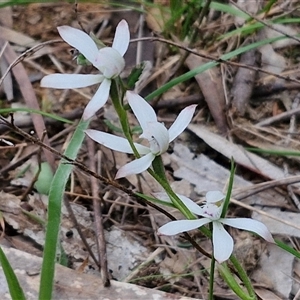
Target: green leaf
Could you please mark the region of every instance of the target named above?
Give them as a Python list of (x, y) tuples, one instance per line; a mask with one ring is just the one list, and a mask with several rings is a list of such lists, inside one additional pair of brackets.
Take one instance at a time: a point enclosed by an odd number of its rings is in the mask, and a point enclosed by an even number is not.
[[(48, 195), (53, 177), (53, 173), (51, 167), (48, 162), (45, 162), (41, 163), (41, 169), (37, 180), (34, 185), (37, 190), (40, 194)], [(35, 172), (36, 173), (38, 170), (35, 171)]]
[(190, 79), (195, 76), (218, 65), (221, 61), (225, 61), (248, 51), (273, 42), (279, 40), (288, 38), (285, 36), (279, 36), (281, 37), (272, 38), (250, 44), (246, 46), (242, 47), (221, 56), (218, 61), (211, 61), (200, 66), (182, 75), (175, 78), (164, 85), (144, 98), (149, 101), (158, 96), (164, 93), (174, 86), (183, 82)]
[(135, 196), (136, 194), (137, 196), (146, 200), (150, 202), (154, 202), (153, 203), (162, 205), (171, 207), (175, 208), (175, 205), (174, 207), (173, 203), (161, 200), (160, 199), (148, 196), (141, 193), (135, 192)]
[[(254, 32), (256, 30), (265, 27), (264, 23), (256, 22), (253, 24), (246, 24), (243, 26), (218, 37), (218, 40), (226, 39), (232, 36), (242, 34), (240, 35), (250, 34)], [(300, 23), (300, 19), (298, 18), (287, 18), (283, 19), (281, 18), (279, 19), (275, 19), (267, 23), (271, 25), (276, 24), (281, 24)]]
[[(245, 19), (245, 20), (250, 19), (249, 15), (238, 9), (232, 6), (227, 4), (223, 4), (218, 2), (212, 2), (210, 6), (210, 9), (215, 9), (215, 10), (230, 14), (231, 15), (239, 17)], [(206, 5), (204, 4), (206, 3), (202, 3), (202, 6)]]
[(224, 202), (223, 210), (222, 211), (221, 218), (225, 218), (230, 202), (231, 195), (234, 181), (235, 167), (233, 158), (231, 158), (231, 169), (229, 181), (226, 196)]
[(152, 164), (153, 169), (156, 175), (160, 177), (161, 179), (167, 183), (168, 181), (167, 177), (166, 176), (165, 169), (163, 164), (162, 157), (160, 156), (156, 156), (153, 161)]
[[(64, 159), (62, 159), (52, 181), (49, 193), (48, 216), (44, 249), (39, 295), (39, 300), (52, 300), (52, 295), (56, 257), (58, 239), (60, 230), (61, 214), (61, 209), (66, 185), (73, 167), (74, 166)], [(64, 154), (66, 156), (71, 159), (75, 159), (80, 149), (85, 136), (84, 132), (87, 128), (90, 121), (80, 121)]]
[(252, 148), (247, 148), (249, 147), (245, 148), (245, 149), (251, 152), (261, 153), (266, 154), (274, 155), (285, 156), (300, 156), (300, 152), (299, 151), (287, 150), (270, 150), (266, 149)]
[(4, 274), (6, 278), (10, 293), (10, 297), (11, 296), (13, 300), (26, 300), (26, 298), (22, 289), (19, 283), (18, 279), (13, 270), (6, 256), (1, 247), (0, 248), (0, 262), (3, 269)]
[(130, 90), (134, 89), (134, 87), (136, 83), (139, 79), (144, 69), (145, 65), (144, 63), (143, 63), (139, 65), (134, 67), (131, 72), (128, 78), (127, 85), (128, 89)]
[(73, 124), (73, 122), (69, 120), (53, 114), (44, 112), (39, 110), (24, 108), (7, 108), (3, 109), (0, 109), (0, 114), (7, 114), (17, 112), (23, 112), (39, 114), (62, 122), (66, 123)]
[(85, 56), (80, 53), (76, 56), (76, 58), (77, 64), (83, 66), (88, 66), (92, 64), (85, 58)]
[(285, 251), (289, 252), (291, 254), (297, 258), (300, 259), (300, 252), (292, 248), (283, 242), (279, 240), (276, 239), (275, 241), (278, 246)]

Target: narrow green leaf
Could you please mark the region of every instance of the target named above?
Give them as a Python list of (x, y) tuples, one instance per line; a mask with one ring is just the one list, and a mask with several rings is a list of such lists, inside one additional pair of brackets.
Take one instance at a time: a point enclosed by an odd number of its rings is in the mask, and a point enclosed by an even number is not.
[(275, 241), (278, 246), (285, 251), (288, 252), (297, 258), (300, 259), (300, 252), (294, 249), (283, 242), (279, 240), (276, 239)]
[(272, 38), (250, 44), (223, 55), (220, 57), (219, 61), (211, 61), (200, 66), (182, 75), (175, 78), (164, 85), (150, 94), (144, 98), (148, 101), (164, 93), (174, 86), (192, 78), (193, 77), (201, 73), (218, 65), (221, 61), (225, 61), (230, 59), (236, 56), (246, 52), (252, 49), (254, 49), (266, 44), (267, 44), (283, 39), (288, 38), (285, 36), (279, 36), (281, 37)]
[[(256, 30), (264, 27), (266, 26), (262, 23), (257, 22), (253, 24), (245, 24), (245, 25), (241, 27), (231, 31), (225, 34), (220, 36), (217, 40), (220, 40), (228, 38), (235, 35), (241, 34), (245, 35), (246, 34), (250, 34), (254, 32)], [(275, 19), (267, 23), (271, 25), (276, 24), (285, 24), (296, 23), (300, 23), (300, 19), (298, 18), (288, 18), (284, 19), (280, 18), (281, 19)]]
[(4, 274), (6, 278), (10, 293), (10, 297), (11, 296), (13, 300), (26, 300), (26, 298), (22, 289), (19, 283), (18, 279), (13, 270), (6, 256), (1, 247), (0, 248), (0, 262), (3, 269)]
[(141, 63), (141, 64), (134, 67), (131, 72), (129, 76), (128, 75), (127, 86), (129, 90), (134, 89), (136, 83), (139, 79), (141, 75), (142, 74), (145, 67), (145, 63)]
[(235, 167), (233, 158), (231, 158), (231, 169), (229, 181), (226, 195), (222, 212), (221, 217), (221, 218), (225, 218), (230, 202), (231, 195), (234, 181)]
[[(52, 295), (57, 248), (60, 229), (61, 215), (61, 210), (64, 193), (66, 185), (73, 167), (73, 165), (62, 159), (52, 181), (49, 193), (48, 216), (44, 249), (39, 296), (39, 300), (52, 300)], [(64, 154), (71, 159), (75, 159), (81, 146), (85, 136), (84, 132), (87, 128), (89, 124), (89, 121), (80, 121)]]
[(44, 116), (50, 118), (66, 123), (73, 124), (73, 122), (69, 120), (53, 114), (44, 112), (39, 110), (24, 108), (6, 108), (4, 109), (0, 109), (0, 114), (7, 114), (17, 112), (23, 112), (39, 114)]
[(145, 195), (141, 193), (135, 192), (135, 196), (136, 194), (137, 196), (146, 200), (153, 203), (161, 205), (170, 207), (174, 208), (176, 207), (172, 204), (174, 203), (164, 201), (157, 198), (152, 197)]
[(251, 152), (261, 153), (266, 154), (274, 155), (285, 156), (300, 156), (300, 151), (286, 150), (270, 150), (266, 149), (252, 148), (247, 148), (249, 147), (245, 148), (245, 149)]
[[(239, 17), (245, 19), (245, 20), (250, 19), (249, 15), (238, 9), (232, 6), (227, 4), (223, 4), (218, 2), (212, 2), (210, 6), (210, 9), (215, 9), (215, 10), (230, 14), (231, 15)], [(206, 3), (202, 3), (202, 6), (206, 5), (204, 4)]]
[(221, 263), (223, 264), (218, 265), (218, 270), (220, 274), (223, 278), (232, 291), (241, 299), (246, 300), (255, 300), (255, 294), (254, 297), (252, 297), (245, 292), (239, 284), (234, 276), (233, 276), (226, 263)]

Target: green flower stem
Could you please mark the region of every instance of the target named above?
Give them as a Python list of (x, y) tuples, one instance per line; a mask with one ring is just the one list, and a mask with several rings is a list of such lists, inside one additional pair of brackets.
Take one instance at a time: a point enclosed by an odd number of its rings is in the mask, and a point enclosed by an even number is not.
[[(216, 261), (214, 257), (215, 256), (212, 256), (211, 263), (210, 273), (209, 286), (209, 300), (213, 300), (214, 282), (215, 267), (215, 263)], [(213, 224), (211, 223), (209, 223), (209, 228), (212, 233), (213, 230)]]
[[(63, 159), (62, 159), (53, 178), (49, 193), (48, 216), (48, 220), (47, 224), (42, 266), (39, 296), (39, 300), (51, 300), (52, 296), (54, 277), (57, 247), (60, 229), (62, 200), (63, 200), (66, 185), (73, 167), (73, 165)], [(76, 158), (85, 136), (84, 132), (88, 127), (90, 121), (80, 121), (66, 150), (64, 155), (74, 160)]]
[[(250, 296), (251, 297), (255, 297), (255, 293), (251, 284), (251, 282), (245, 271), (242, 266), (239, 262), (234, 255), (231, 255), (230, 259), (235, 268), (235, 269), (238, 273), (240, 278), (243, 282), (247, 289)], [(235, 170), (235, 166), (233, 158), (231, 158), (231, 169), (227, 192), (224, 203), (223, 210), (221, 215), (222, 219), (226, 217), (227, 212), (230, 202), (231, 195), (233, 186)], [(225, 277), (224, 280), (226, 280)]]
[(229, 181), (226, 196), (224, 202), (223, 208), (221, 216), (221, 218), (225, 218), (227, 213), (230, 202), (232, 191), (234, 179), (235, 171), (235, 166), (233, 158), (231, 158), (231, 169)]
[(247, 295), (237, 282), (231, 273), (226, 263), (221, 263), (223, 264), (218, 265), (218, 269), (221, 275), (226, 282), (228, 286), (232, 289), (233, 293), (234, 291), (238, 297), (243, 300), (253, 300), (257, 299), (255, 295)]
[[(195, 215), (191, 212), (190, 211), (176, 194), (172, 189), (165, 175), (159, 176), (155, 171), (150, 168), (149, 167), (148, 171), (151, 176), (161, 185), (170, 198), (173, 204), (186, 218), (191, 220), (196, 219)], [(157, 156), (155, 159), (154, 167), (155, 165), (155, 170), (164, 169), (163, 163), (161, 157), (162, 156)], [(203, 226), (203, 227), (199, 228), (201, 232), (205, 235), (210, 238), (211, 234), (210, 230)]]
[(251, 298), (249, 299), (256, 299), (256, 295), (250, 280), (246, 273), (246, 272), (242, 266), (234, 255), (231, 255), (230, 259), (239, 275), (241, 280), (242, 280)]
[[(152, 177), (161, 185), (166, 192), (170, 198), (174, 207), (178, 209), (186, 218), (191, 220), (196, 219), (195, 215), (191, 212), (190, 211), (176, 194), (172, 189), (169, 183), (166, 179), (166, 177), (162, 178), (157, 174), (156, 175), (155, 171), (150, 168), (147, 170)], [(206, 236), (210, 238), (211, 238), (211, 231), (205, 227), (204, 226), (198, 229)], [(157, 159), (158, 160), (159, 158), (161, 165), (162, 163), (161, 156), (157, 156), (155, 160)], [(156, 160), (156, 164), (158, 163)]]
[[(179, 197), (175, 194), (166, 178), (164, 170), (164, 167), (161, 156), (157, 156), (154, 161), (153, 164), (153, 171), (150, 167), (148, 170), (152, 177), (154, 177), (164, 189), (169, 196), (172, 202), (177, 209), (180, 210), (183, 215), (189, 219), (194, 219), (196, 218), (194, 214), (189, 211), (189, 210), (184, 204)], [(156, 171), (158, 172), (160, 173), (156, 173)]]
[(212, 257), (211, 262), (210, 274), (209, 285), (209, 300), (213, 300), (214, 299), (213, 295), (214, 287), (214, 278), (215, 262), (216, 262), (214, 257)]
[[(111, 85), (110, 94), (114, 107), (119, 117), (119, 118), (123, 132), (129, 143), (134, 153), (135, 157), (140, 158), (140, 155), (135, 146), (133, 141), (130, 127), (128, 122), (127, 113), (122, 104), (119, 95), (117, 83), (114, 79)], [(124, 92), (121, 93), (124, 94)]]

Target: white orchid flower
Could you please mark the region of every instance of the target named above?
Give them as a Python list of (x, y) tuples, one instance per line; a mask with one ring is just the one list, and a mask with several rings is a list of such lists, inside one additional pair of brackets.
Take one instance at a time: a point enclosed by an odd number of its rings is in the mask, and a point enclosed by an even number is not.
[(178, 195), (189, 210), (194, 213), (203, 217), (202, 219), (188, 220), (182, 220), (172, 221), (164, 225), (157, 230), (160, 235), (173, 235), (195, 229), (212, 222), (213, 231), (212, 233), (213, 251), (214, 257), (220, 264), (229, 258), (233, 251), (233, 240), (229, 233), (224, 229), (223, 225), (227, 225), (236, 228), (254, 232), (262, 237), (269, 242), (274, 243), (274, 240), (271, 234), (265, 225), (259, 221), (247, 218), (220, 218), (221, 216), (225, 197), (220, 191), (209, 191), (206, 195), (206, 204), (202, 206), (195, 205), (194, 201), (191, 205), (191, 199)]
[(53, 74), (45, 76), (41, 82), (41, 86), (51, 88), (64, 89), (81, 88), (96, 84), (101, 83), (97, 91), (86, 107), (83, 114), (83, 119), (86, 120), (92, 117), (106, 102), (108, 98), (112, 79), (120, 75), (125, 66), (125, 61), (123, 57), (128, 48), (130, 38), (130, 34), (127, 22), (123, 19), (117, 26), (113, 42), (112, 47), (104, 47), (99, 50), (96, 44), (90, 36), (82, 31), (68, 26), (64, 26), (58, 27), (58, 31), (63, 40), (76, 49), (95, 67), (100, 71), (100, 74)]
[[(149, 143), (148, 147), (134, 142), (134, 144), (141, 157), (125, 165), (119, 169), (116, 175), (116, 179), (128, 176), (128, 175), (141, 173), (150, 167), (155, 157), (167, 151), (170, 142), (171, 142), (180, 134), (181, 134), (191, 121), (197, 105), (191, 105), (182, 110), (175, 121), (172, 126), (168, 129), (163, 124), (158, 122), (156, 114), (153, 108), (142, 97), (131, 91), (127, 91), (126, 95), (129, 104), (132, 110), (140, 124), (143, 132), (140, 137), (147, 139)], [(113, 150), (131, 154), (134, 153), (127, 139), (103, 132), (89, 129), (85, 131), (87, 135), (95, 141)]]

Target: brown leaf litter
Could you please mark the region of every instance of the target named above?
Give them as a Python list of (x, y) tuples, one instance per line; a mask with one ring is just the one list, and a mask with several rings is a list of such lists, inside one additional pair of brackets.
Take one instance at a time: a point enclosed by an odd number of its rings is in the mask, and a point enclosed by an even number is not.
[[(208, 189), (226, 190), (232, 156), (238, 166), (229, 213), (231, 217), (252, 217), (267, 223), (275, 237), (298, 247), (299, 229), (296, 221), (299, 217), (299, 158), (291, 155), (292, 151), (299, 151), (298, 125), (299, 103), (299, 79), (295, 39), (291, 38), (284, 43), (269, 44), (226, 62), (221, 61), (213, 68), (173, 87), (153, 102), (160, 120), (169, 126), (181, 109), (191, 103), (198, 103), (198, 112), (188, 130), (174, 142), (170, 151), (163, 156), (167, 176), (176, 191), (200, 202)], [(124, 77), (136, 63), (147, 60), (147, 73), (136, 88), (143, 95), (147, 95), (164, 83), (192, 69), (249, 43), (242, 35), (216, 39), (231, 30), (244, 25), (244, 20), (222, 13), (211, 12), (201, 24), (194, 24), (199, 34), (194, 44), (183, 43), (174, 35), (160, 36), (169, 14), (146, 7), (148, 13), (145, 22), (137, 10), (112, 10), (100, 4), (79, 3), (76, 13), (74, 5), (68, 3), (44, 4), (11, 7), (0, 18), (0, 53), (2, 74), (21, 53), (27, 53), (13, 69), (1, 91), (1, 107), (11, 107), (12, 103), (57, 114), (76, 121), (81, 117), (82, 110), (95, 90), (91, 88), (77, 90), (61, 91), (40, 88), (39, 81), (44, 75), (56, 72), (81, 73), (94, 72), (91, 67), (76, 66), (68, 45), (60, 42), (49, 43), (36, 51), (25, 52), (43, 42), (59, 39), (56, 26), (68, 25), (94, 32), (100, 38), (109, 43), (116, 24), (124, 17), (129, 21), (132, 37), (147, 41), (132, 43), (126, 58), (127, 68)], [(99, 265), (107, 264), (111, 274), (101, 275), (104, 283), (109, 277), (135, 285), (122, 285), (113, 281), (114, 293), (120, 288), (134, 290), (142, 297), (150, 296), (150, 291), (137, 286), (152, 288), (151, 294), (160, 289), (176, 295), (160, 294), (161, 298), (185, 296), (200, 299), (207, 299), (210, 259), (198, 252), (182, 237), (158, 237), (156, 229), (170, 218), (132, 197), (128, 190), (142, 191), (148, 195), (161, 191), (159, 185), (146, 173), (119, 181), (127, 189), (119, 190), (95, 179), (79, 168), (75, 168), (66, 192), (60, 239), (74, 272), (58, 267), (60, 272), (71, 278), (88, 274), (88, 283), (98, 282), (92, 275), (100, 276)], [(1, 184), (0, 203), (2, 234), (7, 245), (39, 256), (43, 245), (47, 206), (47, 198), (34, 191), (21, 200), (33, 177), (31, 172), (38, 160), (39, 146), (16, 132), (7, 130), (7, 126), (0, 124), (1, 138), (13, 142), (15, 147), (0, 144), (0, 168)], [(257, 295), (263, 299), (285, 298), (298, 292), (299, 264), (292, 256), (282, 252), (278, 247), (267, 245), (250, 234), (232, 230), (235, 241), (235, 253), (241, 260), (254, 284)], [(30, 116), (15, 114), (15, 125), (29, 132), (33, 129), (45, 144), (61, 154), (76, 125), (70, 125), (47, 119), (37, 114)], [(112, 181), (117, 169), (131, 159), (128, 155), (113, 152), (89, 141), (84, 143), (78, 159), (91, 170)], [(299, 28), (282, 23), (280, 27), (268, 26), (250, 37), (257, 41), (272, 37), (283, 31), (289, 36), (299, 33)], [(94, 129), (105, 130), (104, 117), (118, 127), (118, 120), (108, 104), (91, 124)], [(286, 1), (286, 9), (276, 4), (263, 17), (268, 19), (285, 14), (294, 16), (294, 1)], [(237, 299), (216, 273), (215, 296), (219, 299)], [(291, 153), (284, 156), (274, 156), (250, 152), (248, 146), (274, 150), (287, 150)], [(192, 231), (191, 236), (206, 252), (211, 253), (211, 244), (197, 231)], [(59, 157), (45, 150), (41, 160), (48, 160), (55, 169)], [(72, 280), (54, 288), (57, 295), (71, 295), (68, 288)], [(78, 278), (78, 286), (73, 287), (79, 295), (94, 297), (93, 290), (83, 289)], [(251, 1), (250, 7), (243, 7), (254, 15), (257, 11), (256, 1)], [(171, 209), (165, 209), (177, 218), (183, 218), (179, 213)], [(130, 124), (136, 125), (135, 117), (129, 116)], [(175, 25), (180, 29), (182, 19)], [(104, 250), (104, 239), (108, 245)], [(152, 30), (159, 36), (153, 37)]]

